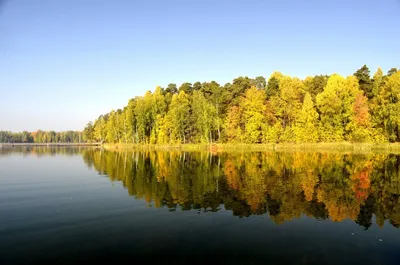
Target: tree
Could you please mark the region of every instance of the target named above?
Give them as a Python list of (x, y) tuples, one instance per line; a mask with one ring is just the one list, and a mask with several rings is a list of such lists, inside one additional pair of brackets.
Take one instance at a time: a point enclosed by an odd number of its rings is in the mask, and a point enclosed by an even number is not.
[(112, 143), (118, 143), (119, 139), (120, 141), (120, 136), (118, 130), (118, 113), (112, 110), (110, 113), (109, 119), (108, 119), (106, 127), (107, 134), (106, 137), (107, 142)]
[(329, 142), (334, 141), (339, 141), (343, 140), (344, 130), (344, 126), (342, 122), (343, 115), (342, 117), (343, 108), (341, 96), (342, 91), (344, 90), (346, 86), (344, 78), (336, 74), (332, 74), (328, 80), (323, 92), (317, 95), (316, 100), (321, 119), (320, 134), (321, 140)]
[(169, 93), (173, 95), (174, 94), (178, 93), (178, 90), (176, 84), (170, 83), (165, 90), (165, 93)]
[(33, 138), (30, 132), (26, 131), (23, 131), (22, 134), (22, 139), (21, 139), (23, 143), (31, 143), (33, 142)]
[(179, 88), (178, 92), (181, 92), (182, 91), (186, 93), (186, 94), (190, 94), (192, 91), (193, 90), (192, 85), (191, 83), (185, 82), (187, 83), (183, 83)]
[[(105, 115), (100, 115), (99, 118), (95, 121), (94, 126), (94, 130), (93, 135), (95, 140), (102, 143), (103, 142), (106, 140), (107, 132), (107, 123), (109, 115), (109, 114)], [(61, 137), (61, 141), (64, 142), (66, 141), (62, 139), (64, 137)]]
[(308, 92), (309, 92), (312, 98), (315, 99), (316, 95), (322, 92), (327, 83), (329, 77), (325, 75), (317, 75), (313, 77), (307, 77), (304, 81), (304, 89)]
[(201, 90), (204, 94), (205, 98), (210, 102), (212, 103), (215, 108), (216, 112), (216, 117), (214, 122), (218, 135), (218, 139), (222, 138), (221, 137), (221, 126), (224, 114), (225, 114), (226, 105), (225, 101), (227, 97), (227, 91), (221, 88), (221, 87), (217, 82), (213, 81), (209, 82), (207, 82), (202, 84), (202, 86)]
[(300, 143), (305, 142), (314, 142), (318, 141), (318, 120), (319, 116), (314, 106), (310, 93), (307, 92), (304, 98), (302, 108), (298, 115), (295, 128), (296, 142)]
[(283, 130), (283, 132), (279, 138), (283, 141), (288, 142), (295, 142), (295, 137), (293, 127), (297, 114), (301, 107), (301, 100), (305, 91), (303, 82), (297, 78), (292, 78), (288, 76), (284, 76), (280, 78), (279, 85), (279, 89), (278, 93), (270, 98), (270, 102), (278, 121), (281, 122), (281, 127)]
[(370, 135), (372, 131), (370, 120), (368, 104), (368, 99), (362, 94), (364, 93), (360, 91), (356, 96), (355, 100), (352, 107), (352, 121), (350, 124), (350, 132), (348, 137), (351, 141), (358, 142), (367, 142), (371, 140)]
[(166, 117), (166, 123), (170, 130), (168, 133), (170, 137), (170, 141), (173, 142), (186, 143), (186, 131), (188, 123), (188, 119), (190, 109), (190, 105), (189, 98), (185, 92), (183, 91), (173, 95), (169, 110)]
[(265, 77), (261, 76), (257, 76), (254, 80), (254, 85), (256, 88), (261, 90), (265, 90), (267, 86)]
[(197, 132), (201, 142), (212, 142), (212, 130), (216, 127), (217, 113), (216, 107), (210, 102), (206, 100), (202, 92), (198, 91), (194, 91), (192, 101), (192, 114), (194, 118), (194, 125), (196, 132)]
[(137, 127), (137, 123), (136, 119), (135, 110), (137, 103), (137, 98), (132, 98), (134, 99), (129, 100), (127, 107), (124, 110), (125, 115), (124, 116), (125, 121), (124, 122), (126, 127), (125, 136), (127, 138), (127, 142), (136, 143), (138, 142)]
[(356, 76), (358, 80), (360, 87), (361, 90), (364, 91), (365, 95), (370, 99), (373, 97), (372, 88), (372, 81), (370, 77), (370, 72), (369, 68), (365, 65), (364, 65), (354, 73), (354, 76)]
[(265, 107), (264, 103), (265, 99), (265, 92), (256, 88), (257, 87), (252, 87), (246, 91), (244, 97), (241, 98), (240, 105), (243, 111), (243, 122), (245, 125), (245, 130), (244, 132), (246, 141), (250, 143), (261, 143), (262, 139), (263, 126), (264, 122), (264, 115)]
[(375, 74), (374, 74), (372, 82), (373, 82), (372, 95), (374, 98), (379, 94), (383, 81), (383, 72), (381, 68), (378, 68)]
[(282, 77), (283, 77), (282, 73), (278, 72), (274, 72), (270, 77), (268, 81), (268, 83), (266, 87), (266, 97), (269, 98), (277, 94), (279, 90), (279, 82)]
[(398, 71), (387, 78), (378, 96), (377, 101), (377, 105), (374, 110), (376, 125), (379, 129), (380, 127), (384, 133), (386, 138), (391, 142), (395, 142), (400, 140), (400, 78), (400, 72)]
[(203, 87), (202, 86), (200, 82), (195, 82), (193, 85), (192, 89), (195, 90), (199, 90)]
[(252, 80), (247, 77), (239, 77), (235, 79), (234, 79), (232, 83), (225, 86), (226, 92), (227, 90), (226, 97), (226, 101), (227, 105), (232, 106), (234, 105), (238, 106), (240, 101), (240, 98), (245, 92), (247, 90), (252, 86)]
[(150, 143), (156, 143), (157, 139), (157, 133), (159, 130), (158, 126), (161, 124), (158, 122), (161, 118), (165, 116), (167, 108), (164, 95), (163, 96), (161, 87), (157, 86), (155, 90), (154, 94), (152, 94), (151, 103), (151, 109), (149, 110), (151, 114), (150, 115)]
[(92, 141), (94, 138), (94, 127), (92, 122), (90, 121), (86, 126), (84, 129), (83, 134), (83, 139), (88, 142)]
[(399, 70), (396, 68), (392, 68), (388, 71), (387, 75), (390, 76), (397, 72)]
[(243, 138), (241, 120), (241, 111), (240, 107), (236, 106), (232, 106), (229, 110), (226, 116), (225, 123), (224, 123), (226, 139), (227, 142), (234, 142), (232, 143), (242, 142)]

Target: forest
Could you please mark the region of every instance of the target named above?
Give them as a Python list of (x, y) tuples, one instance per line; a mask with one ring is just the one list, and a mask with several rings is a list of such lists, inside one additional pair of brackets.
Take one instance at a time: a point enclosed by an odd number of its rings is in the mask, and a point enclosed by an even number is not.
[(179, 88), (173, 83), (164, 88), (157, 86), (153, 92), (149, 91), (143, 96), (132, 98), (125, 107), (99, 116), (95, 121), (87, 124), (83, 132), (85, 140), (106, 143), (165, 144), (196, 143), (305, 143), (328, 142), (361, 142), (376, 143), (399, 142), (400, 138), (400, 72), (395, 68), (390, 69), (386, 75), (380, 68), (371, 76), (369, 68), (365, 65), (346, 78), (338, 74), (309, 76), (303, 80), (298, 78), (284, 75), (276, 71), (267, 79), (261, 76), (255, 78), (239, 77), (222, 86), (215, 81), (207, 82), (183, 83)]
[(83, 137), (83, 133), (78, 131), (63, 131), (65, 132), (46, 131), (39, 130), (35, 132), (31, 132), (25, 131), (16, 133), (7, 131), (0, 131), (0, 143), (79, 143), (87, 141)]

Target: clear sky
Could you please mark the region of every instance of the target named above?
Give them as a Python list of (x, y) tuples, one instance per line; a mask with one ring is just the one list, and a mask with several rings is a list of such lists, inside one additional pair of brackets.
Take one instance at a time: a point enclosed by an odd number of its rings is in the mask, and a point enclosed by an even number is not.
[(125, 0), (0, 0), (0, 130), (20, 131), (25, 130), (81, 130), (87, 122), (112, 109), (122, 108), (130, 98), (154, 89), (156, 85), (166, 86), (170, 82), (176, 83), (214, 80), (223, 84), (239, 76), (254, 77), (260, 75), (267, 77), (275, 70), (302, 78), (308, 75), (338, 73), (349, 76), (364, 64), (369, 66), (373, 75), (379, 65), (386, 72), (392, 67), (400, 67), (400, 0), (305, 0), (301, 1), (223, 0), (158, 0)]

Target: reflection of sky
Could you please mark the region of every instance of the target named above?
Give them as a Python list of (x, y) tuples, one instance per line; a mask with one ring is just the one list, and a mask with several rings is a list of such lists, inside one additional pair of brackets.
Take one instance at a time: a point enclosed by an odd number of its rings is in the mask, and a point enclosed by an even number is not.
[(365, 63), (374, 71), (380, 65), (385, 72), (392, 67), (398, 67), (398, 47), (400, 32), (399, 22), (400, 5), (398, 1), (317, 1), (210, 1), (100, 1), (62, 1), (43, 0), (39, 1), (5, 1), (0, 11), (0, 73), (0, 128), (14, 131), (43, 129), (48, 130), (82, 129), (87, 122), (112, 109), (122, 108), (131, 97), (144, 94), (145, 90), (154, 89), (157, 85), (166, 86), (171, 82), (177, 83), (215, 80), (222, 84), (242, 75), (253, 77), (259, 75), (268, 76), (275, 70), (301, 77), (308, 75), (338, 73), (348, 76)]

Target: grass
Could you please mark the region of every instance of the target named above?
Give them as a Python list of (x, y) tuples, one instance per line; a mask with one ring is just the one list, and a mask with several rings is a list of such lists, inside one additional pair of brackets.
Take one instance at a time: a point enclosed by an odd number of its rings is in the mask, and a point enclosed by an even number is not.
[(168, 144), (169, 145), (149, 144), (104, 144), (103, 147), (110, 150), (150, 150), (171, 151), (175, 150), (182, 151), (206, 151), (217, 152), (228, 151), (226, 152), (237, 151), (241, 152), (250, 151), (282, 151), (286, 152), (291, 151), (297, 151), (314, 152), (312, 151), (323, 152), (327, 151), (334, 152), (348, 152), (365, 153), (372, 152), (395, 153), (400, 154), (400, 143), (387, 143), (383, 144), (361, 143), (339, 142), (341, 143), (312, 143), (296, 144), (292, 143), (272, 144), (211, 144), (213, 145), (205, 144), (178, 144), (174, 145)]

